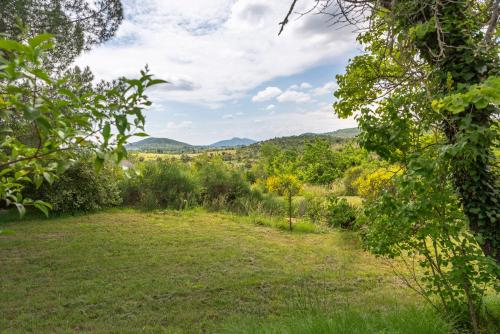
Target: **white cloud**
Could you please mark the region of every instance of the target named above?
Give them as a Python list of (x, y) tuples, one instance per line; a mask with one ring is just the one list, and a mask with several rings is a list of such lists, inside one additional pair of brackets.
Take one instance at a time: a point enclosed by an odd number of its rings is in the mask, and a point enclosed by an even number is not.
[(277, 87), (267, 87), (267, 88), (263, 90), (258, 92), (252, 99), (253, 102), (262, 102), (270, 100), (278, 96), (282, 93), (281, 89)]
[(271, 110), (275, 109), (276, 106), (273, 104), (271, 104), (267, 106), (266, 109), (266, 110), (270, 111), (268, 110)]
[(301, 89), (311, 89), (312, 87), (312, 85), (306, 82), (303, 82), (300, 86)]
[[(308, 132), (319, 133), (323, 133), (333, 131), (339, 129), (358, 126), (354, 118), (342, 119), (337, 118), (331, 108), (328, 110), (311, 108), (307, 108), (300, 112), (282, 113), (278, 113), (266, 115), (253, 122), (259, 123), (259, 127), (248, 127), (250, 132), (244, 134), (250, 138), (259, 139), (284, 136), (297, 135)], [(225, 136), (228, 137), (233, 135), (232, 131)]]
[(241, 116), (245, 114), (242, 112), (236, 112), (235, 115), (237, 116)]
[(282, 94), (277, 97), (278, 101), (283, 103), (285, 102), (302, 103), (309, 102), (311, 99), (310, 95), (306, 93), (297, 91), (289, 90)]
[(232, 119), (235, 117), (231, 114), (226, 114), (221, 117), (224, 119)]
[[(248, 92), (261, 84), (274, 78), (300, 73), (315, 66), (334, 63), (347, 53), (354, 50), (354, 34), (346, 29), (336, 30), (328, 26), (328, 16), (308, 15), (298, 20), (292, 19), (281, 36), (277, 36), (279, 25), (289, 7), (289, 1), (243, 0), (206, 0), (197, 2), (174, 0), (124, 0), (125, 19), (113, 40), (83, 54), (76, 62), (82, 66), (89, 65), (99, 79), (109, 80), (123, 75), (135, 76), (147, 63), (155, 76), (172, 81), (172, 85), (164, 85), (160, 94), (154, 94), (155, 103), (169, 100), (207, 105), (212, 105), (244, 97)], [(309, 7), (314, 0), (303, 0), (299, 6)]]
[(177, 123), (172, 121), (167, 123), (167, 129), (182, 129), (192, 127), (190, 126), (194, 123), (191, 121), (182, 121)]
[(326, 103), (323, 102), (318, 104), (319, 109), (316, 111), (320, 112), (329, 113), (333, 113), (334, 111), (332, 104)]
[(321, 87), (315, 88), (312, 92), (316, 95), (320, 95), (333, 94), (333, 93), (338, 87), (337, 83), (333, 81), (331, 81), (326, 83)]

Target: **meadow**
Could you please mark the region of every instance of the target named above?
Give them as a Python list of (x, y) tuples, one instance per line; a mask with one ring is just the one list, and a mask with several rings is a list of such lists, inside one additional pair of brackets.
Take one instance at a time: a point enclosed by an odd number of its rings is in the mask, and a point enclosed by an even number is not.
[[(186, 1), (56, 0), (11, 0), (0, 5), (0, 333), (220, 333), (311, 334), (500, 333), (499, 147), (500, 65), (498, 36), (499, 0), (383, 1), (379, 0), (255, 1), (198, 1), (195, 6)], [(269, 138), (282, 132), (303, 134), (260, 141), (235, 136)], [(197, 146), (158, 135), (206, 142)], [(213, 143), (212, 138), (229, 135), (234, 138)], [(346, 123), (357, 127), (328, 132)]]
[[(386, 229), (393, 221), (384, 222), (380, 234), (369, 235), (374, 216), (370, 211), (385, 192), (391, 188), (396, 167), (369, 153), (350, 139), (330, 141), (308, 137), (302, 142), (285, 138), (249, 147), (177, 155), (134, 152), (129, 157), (132, 167), (126, 170), (110, 164), (97, 171), (84, 157), (50, 185), (44, 184), (38, 189), (27, 187), (27, 193), (53, 204), (49, 220), (31, 209), (22, 221), (14, 210), (0, 212), (1, 306), (0, 333), (37, 332), (133, 333), (138, 331), (156, 333), (258, 333), (281, 334), (304, 333), (457, 333), (468, 328), (463, 325), (463, 316), (444, 312), (431, 304), (438, 299), (421, 288), (428, 276), (422, 254), (412, 258), (413, 266), (408, 267), (409, 256), (375, 256), (377, 247), (384, 247)], [(496, 333), (495, 323), (500, 315), (499, 298), (489, 287), (485, 294), (484, 320), (487, 333)]]
[(0, 278), (0, 333), (64, 333), (68, 332), (101, 333), (292, 333), (449, 333), (450, 326), (424, 305), (422, 300), (394, 275), (393, 268), (398, 263), (378, 259), (361, 249), (357, 236), (352, 232), (335, 230), (302, 232), (298, 230), (292, 232), (256, 224), (251, 218), (202, 210), (141, 212), (128, 208), (80, 216), (14, 221), (4, 214), (0, 228), (10, 232), (0, 238)]

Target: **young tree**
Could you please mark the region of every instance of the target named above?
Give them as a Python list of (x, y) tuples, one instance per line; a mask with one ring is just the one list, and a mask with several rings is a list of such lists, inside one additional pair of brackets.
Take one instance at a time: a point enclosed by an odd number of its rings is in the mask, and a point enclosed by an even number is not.
[[(89, 151), (95, 153), (95, 165), (100, 168), (106, 159), (118, 162), (126, 156), (125, 144), (131, 136), (145, 136), (143, 109), (151, 104), (144, 92), (147, 88), (164, 81), (155, 79), (145, 71), (141, 71), (141, 77), (133, 80), (123, 78), (114, 84), (101, 87), (97, 89), (86, 87), (85, 92), (73, 91), (67, 88), (67, 76), (50, 77), (47, 73), (43, 56), (54, 46), (51, 35), (38, 35), (24, 43), (0, 38), (0, 198), (7, 206), (15, 204), (22, 216), (26, 205), (34, 205), (47, 214), (50, 204), (22, 197), (22, 191), (26, 183), (32, 183), (39, 187), (44, 180), (50, 183), (70, 165), (76, 152)], [(19, 124), (29, 127), (30, 135), (26, 138), (18, 133)]]
[(269, 191), (273, 192), (286, 197), (288, 205), (289, 226), (290, 232), (292, 229), (292, 217), (293, 207), (292, 198), (296, 195), (301, 191), (302, 185), (298, 178), (294, 175), (289, 173), (282, 173), (270, 177), (266, 180), (266, 184)]

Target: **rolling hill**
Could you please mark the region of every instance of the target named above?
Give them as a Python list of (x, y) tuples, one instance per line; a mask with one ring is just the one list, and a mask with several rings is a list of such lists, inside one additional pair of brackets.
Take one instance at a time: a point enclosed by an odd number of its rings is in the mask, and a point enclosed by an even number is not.
[(251, 139), (234, 137), (233, 139), (219, 141), (208, 146), (216, 148), (226, 147), (230, 147), (247, 146), (256, 143), (257, 141)]
[(150, 137), (134, 143), (131, 143), (126, 146), (128, 150), (135, 151), (155, 151), (174, 152), (187, 151), (192, 150), (198, 147), (189, 144), (171, 139), (165, 138), (160, 138)]
[(341, 129), (334, 131), (326, 133), (323, 134), (338, 138), (355, 138), (360, 132), (359, 128), (355, 127), (356, 128), (351, 128)]
[(267, 143), (271, 143), (283, 148), (288, 147), (298, 147), (302, 146), (308, 141), (316, 138), (325, 139), (329, 141), (333, 144), (341, 142), (347, 139), (352, 139), (359, 134), (359, 128), (347, 128), (321, 134), (313, 133), (306, 133), (296, 136), (289, 136), (269, 139), (262, 141), (256, 141), (251, 139), (235, 137), (231, 139), (222, 140), (209, 145), (193, 145), (167, 138), (161, 138), (151, 137), (126, 145), (127, 149), (131, 151), (157, 152), (162, 153), (179, 153), (196, 152), (205, 150), (238, 147), (252, 147)]
[(257, 150), (263, 145), (270, 144), (278, 147), (281, 149), (285, 149), (296, 148), (300, 149), (304, 147), (306, 143), (310, 142), (316, 139), (320, 139), (325, 140), (333, 144), (331, 145), (341, 143), (347, 140), (348, 138), (337, 137), (325, 134), (319, 134), (307, 133), (295, 136), (278, 137), (258, 142), (248, 147), (251, 150)]

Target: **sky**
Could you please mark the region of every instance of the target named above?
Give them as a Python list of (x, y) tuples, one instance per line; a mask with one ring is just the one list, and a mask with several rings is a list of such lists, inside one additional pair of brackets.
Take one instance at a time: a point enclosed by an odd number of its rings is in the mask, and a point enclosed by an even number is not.
[[(97, 79), (111, 80), (121, 76), (136, 77), (146, 64), (154, 76), (170, 83), (154, 87), (148, 94), (154, 104), (146, 112), (146, 132), (151, 136), (169, 138), (197, 145), (202, 145), (234, 137), (243, 137), (260, 140), (309, 132), (320, 133), (356, 126), (355, 119), (338, 119), (333, 112), (333, 93), (337, 86), (335, 75), (343, 72), (348, 60), (360, 52), (350, 27), (339, 29), (328, 25), (328, 17), (321, 15), (294, 16), (282, 34), (278, 37), (279, 25), (288, 10), (290, 0), (123, 0), (125, 18), (114, 38), (77, 58), (77, 65), (90, 67)], [(297, 12), (308, 10), (314, 0), (301, 0)]]

